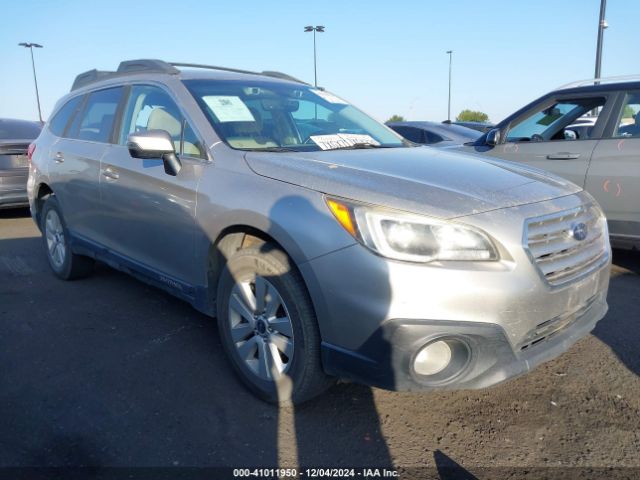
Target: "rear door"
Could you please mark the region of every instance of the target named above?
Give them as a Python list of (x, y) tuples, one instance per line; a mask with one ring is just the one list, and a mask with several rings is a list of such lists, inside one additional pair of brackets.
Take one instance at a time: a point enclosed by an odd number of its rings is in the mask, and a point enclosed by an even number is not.
[(52, 183), (52, 187), (60, 203), (67, 226), (72, 234), (96, 241), (101, 241), (101, 211), (99, 185), (100, 161), (111, 139), (116, 111), (121, 100), (123, 87), (117, 87), (94, 91), (89, 94), (74, 117), (70, 125), (66, 127), (62, 137), (50, 149), (49, 175)]
[(586, 188), (599, 202), (607, 215), (611, 236), (621, 244), (634, 243), (640, 246), (640, 90), (628, 90), (620, 93), (616, 106), (601, 140), (595, 148), (587, 177)]
[[(158, 86), (150, 85), (132, 85), (124, 110), (116, 143), (108, 148), (102, 160), (100, 172), (100, 183), (102, 207), (104, 215), (105, 245), (133, 267), (174, 288), (182, 291), (197, 282), (194, 266), (196, 233), (201, 231), (195, 220), (196, 188), (203, 169), (207, 164), (205, 151), (203, 144), (168, 92)], [(175, 177), (165, 174), (162, 160), (132, 158), (126, 146), (127, 138), (131, 132), (159, 129), (167, 131), (172, 137), (182, 165), (181, 171)]]
[[(614, 95), (598, 93), (599, 94), (549, 97), (529, 109), (510, 123), (505, 130), (506, 138), (503, 143), (483, 153), (501, 158), (522, 163), (552, 172), (571, 181), (583, 188), (591, 156), (599, 139), (599, 134), (612, 107)], [(584, 132), (582, 136), (578, 136), (578, 132), (566, 128), (580, 117), (596, 112), (600, 113), (594, 127)]]

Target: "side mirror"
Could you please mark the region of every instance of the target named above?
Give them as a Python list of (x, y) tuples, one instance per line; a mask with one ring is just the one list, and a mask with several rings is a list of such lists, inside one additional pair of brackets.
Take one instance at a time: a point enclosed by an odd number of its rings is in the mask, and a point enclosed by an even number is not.
[(485, 141), (486, 145), (493, 147), (500, 143), (501, 139), (501, 133), (500, 129), (495, 128), (490, 130), (487, 134)]
[(172, 176), (176, 176), (181, 169), (181, 163), (176, 154), (173, 141), (168, 132), (164, 130), (150, 130), (143, 132), (137, 132), (129, 135), (127, 145), (130, 154), (133, 158), (146, 159), (162, 159), (164, 166), (165, 173)]
[(576, 140), (578, 139), (578, 135), (576, 131), (571, 129), (565, 129), (564, 132), (564, 139), (567, 140)]

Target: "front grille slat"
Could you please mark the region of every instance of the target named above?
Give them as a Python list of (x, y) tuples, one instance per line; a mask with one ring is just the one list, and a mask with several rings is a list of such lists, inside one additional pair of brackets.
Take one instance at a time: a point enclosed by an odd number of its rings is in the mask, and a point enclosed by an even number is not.
[[(584, 205), (578, 208), (541, 217), (529, 219), (526, 223), (525, 248), (529, 251), (536, 265), (549, 284), (555, 286), (567, 283), (582, 276), (605, 261), (607, 257), (607, 237), (604, 217), (595, 205)], [(572, 234), (574, 227), (579, 224), (586, 224), (587, 236), (584, 240), (577, 240)]]

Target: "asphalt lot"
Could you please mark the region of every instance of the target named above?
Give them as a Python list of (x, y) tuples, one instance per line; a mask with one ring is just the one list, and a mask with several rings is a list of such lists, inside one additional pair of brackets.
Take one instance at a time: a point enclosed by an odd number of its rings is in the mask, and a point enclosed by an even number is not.
[(91, 278), (73, 282), (60, 282), (49, 272), (38, 231), (26, 211), (0, 211), (0, 467), (19, 466), (356, 466), (386, 466), (408, 471), (418, 466), (460, 465), (482, 479), (482, 467), (568, 467), (640, 466), (640, 253), (616, 252), (609, 299), (610, 311), (593, 333), (556, 360), (523, 377), (488, 390), (422, 394), (389, 392), (352, 384), (339, 384), (325, 395), (298, 408), (277, 409), (254, 398), (237, 382), (223, 355), (214, 321), (175, 298), (101, 265)]

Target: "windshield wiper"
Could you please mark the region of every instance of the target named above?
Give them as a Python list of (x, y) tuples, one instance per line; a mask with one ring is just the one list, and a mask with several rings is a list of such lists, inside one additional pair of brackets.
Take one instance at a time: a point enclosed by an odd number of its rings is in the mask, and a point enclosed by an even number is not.
[(389, 148), (395, 148), (391, 146), (381, 145), (370, 144), (372, 143), (361, 142), (363, 143), (357, 143), (347, 146), (332, 148), (329, 150), (345, 150), (366, 149)]
[(255, 148), (241, 149), (243, 150), (257, 152), (297, 152), (300, 150), (290, 147), (277, 146), (275, 147)]

